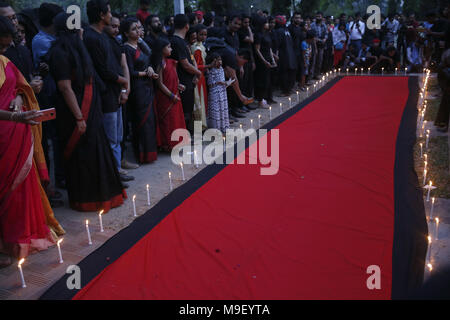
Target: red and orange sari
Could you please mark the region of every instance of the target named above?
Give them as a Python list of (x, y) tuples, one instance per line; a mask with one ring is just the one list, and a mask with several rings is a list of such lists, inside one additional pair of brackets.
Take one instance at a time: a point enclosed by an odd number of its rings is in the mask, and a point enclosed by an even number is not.
[[(35, 250), (44, 250), (55, 243), (47, 224), (62, 234), (64, 231), (54, 217), (46, 196), (39, 179), (45, 182), (49, 181), (48, 173), (41, 144), (41, 126), (30, 126), (25, 124), (6, 121), (1, 121), (0, 128), (0, 250), (17, 257), (24, 257)], [(0, 56), (0, 109), (8, 111), (11, 101), (20, 93), (23, 97), (26, 110), (39, 110), (36, 100), (31, 88), (16, 67), (5, 56)]]

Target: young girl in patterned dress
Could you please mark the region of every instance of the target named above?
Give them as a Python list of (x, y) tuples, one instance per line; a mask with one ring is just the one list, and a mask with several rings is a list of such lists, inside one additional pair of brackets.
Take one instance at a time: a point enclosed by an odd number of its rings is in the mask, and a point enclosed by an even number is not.
[(212, 68), (208, 70), (207, 79), (207, 83), (209, 88), (208, 101), (208, 114), (207, 119), (208, 127), (218, 129), (225, 133), (229, 127), (228, 106), (226, 87), (230, 84), (225, 81), (225, 75), (222, 66), (222, 60), (219, 54), (212, 52), (207, 57), (207, 64), (212, 64)]

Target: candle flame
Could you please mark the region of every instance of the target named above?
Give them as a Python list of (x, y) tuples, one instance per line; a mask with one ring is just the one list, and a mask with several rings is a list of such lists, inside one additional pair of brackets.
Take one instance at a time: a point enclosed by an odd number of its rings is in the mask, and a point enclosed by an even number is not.
[(432, 203), (434, 204), (435, 199), (436, 198), (432, 197)]
[(103, 208), (99, 213), (99, 216), (103, 214), (104, 212)]
[(430, 272), (431, 272), (433, 268), (431, 263), (428, 263), (427, 266)]
[(18, 265), (20, 268), (23, 263), (24, 263), (25, 259), (26, 258), (22, 258), (18, 263)]
[(58, 247), (59, 246), (63, 240), (63, 238), (59, 239), (57, 242)]
[(85, 224), (86, 223), (87, 226), (89, 224), (89, 220), (86, 220)]
[(171, 177), (171, 172), (168, 172), (169, 177)]
[(431, 236), (426, 237), (428, 238), (428, 242), (431, 243), (432, 241)]
[(149, 184), (146, 185), (147, 191), (149, 188)]
[(181, 161), (180, 163), (180, 167), (183, 167), (183, 163)]
[(436, 224), (439, 224), (439, 218), (437, 217), (435, 218)]

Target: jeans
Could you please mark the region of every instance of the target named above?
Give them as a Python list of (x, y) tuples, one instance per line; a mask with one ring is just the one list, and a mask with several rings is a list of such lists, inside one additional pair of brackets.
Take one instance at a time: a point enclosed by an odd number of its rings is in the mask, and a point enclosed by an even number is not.
[(111, 148), (113, 155), (116, 160), (118, 170), (120, 171), (121, 167), (121, 143), (123, 136), (122, 108), (121, 107), (115, 112), (104, 113), (103, 121), (106, 135), (110, 143)]
[(350, 43), (351, 44), (355, 47), (356, 52), (359, 53), (361, 49), (362, 45), (362, 40), (360, 39), (358, 40), (351, 40)]

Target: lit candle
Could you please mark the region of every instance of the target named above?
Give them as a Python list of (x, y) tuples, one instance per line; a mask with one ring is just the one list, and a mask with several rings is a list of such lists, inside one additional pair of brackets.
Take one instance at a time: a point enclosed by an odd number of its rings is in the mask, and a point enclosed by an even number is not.
[(371, 68), (369, 66), (368, 71), (369, 76), (370, 74), (370, 72)]
[(253, 129), (253, 119), (250, 119), (251, 129)]
[(340, 76), (341, 72), (341, 68), (338, 68), (338, 73)]
[(438, 236), (439, 224), (439, 219), (437, 216), (435, 219), (436, 224), (435, 235), (435, 239), (438, 240)]
[(428, 169), (427, 168), (427, 163), (429, 162), (425, 161), (424, 162), (424, 170)]
[(57, 245), (59, 256), (59, 263), (62, 264), (63, 262), (62, 254), (60, 245), (63, 240), (63, 238), (62, 238), (57, 241)]
[(395, 75), (397, 75), (397, 68), (395, 68)]
[(357, 72), (358, 68), (355, 68), (355, 75), (357, 75)]
[(309, 87), (305, 88), (307, 89), (307, 98), (309, 95)]
[(346, 71), (347, 77), (348, 75), (349, 69), (347, 67)]
[(427, 258), (426, 258), (428, 262), (432, 262), (430, 261), (431, 259), (431, 253), (432, 241), (431, 236), (426, 237), (428, 238), (428, 243)]
[(427, 133), (426, 136), (426, 146), (425, 144), (426, 149), (428, 149), (429, 139), (429, 133)]
[(259, 114), (258, 117), (258, 124), (260, 128), (261, 126), (261, 114)]
[(407, 67), (405, 67), (405, 76), (407, 73)]
[(181, 161), (180, 164), (182, 175), (182, 180), (185, 181), (185, 177), (183, 164)]
[(19, 261), (18, 266), (19, 271), (22, 284), (22, 288), (26, 288), (27, 287), (25, 281), (22, 269), (22, 264), (24, 263), (25, 259), (23, 258)]
[(425, 152), (424, 156), (426, 162), (427, 160), (427, 154)]
[(269, 106), (269, 119), (273, 118), (272, 117), (271, 106)]
[(364, 68), (361, 68), (361, 75), (363, 75)]
[(88, 239), (88, 244), (91, 245), (92, 245), (92, 243), (89, 227), (89, 220), (86, 220), (85, 222), (86, 228)]
[[(169, 183), (170, 191), (174, 190), (173, 189), (171, 177), (171, 172), (168, 173), (169, 179)], [(194, 160), (196, 163), (195, 156), (195, 150), (194, 153)]]
[(223, 148), (225, 152), (226, 149), (226, 137), (223, 137)]
[(146, 185), (147, 195), (147, 205), (150, 206), (151, 206), (151, 201), (150, 197), (149, 184)]
[(299, 93), (300, 92), (296, 91), (297, 99), (297, 104), (299, 101)]
[(279, 105), (280, 109), (280, 115), (282, 112), (282, 105), (281, 101)]
[(292, 106), (291, 101), (291, 97), (289, 97), (288, 101), (289, 99), (289, 108), (293, 107)]
[(433, 218), (433, 213), (434, 209), (435, 197), (432, 197), (432, 203), (430, 213), (430, 222)]
[(100, 228), (100, 232), (104, 232), (103, 226), (102, 217), (104, 210), (101, 210), (98, 215), (99, 217)]
[(315, 82), (313, 86), (314, 88), (314, 93), (316, 90), (316, 86)]
[(382, 76), (384, 73), (384, 67), (382, 67)]
[(427, 266), (428, 269), (431, 274), (433, 268), (431, 263), (428, 263)]
[(418, 144), (420, 145), (420, 156), (422, 159), (423, 155), (423, 143)]
[(424, 169), (423, 174), (423, 185), (426, 185), (426, 179), (427, 171), (428, 170)]
[(136, 205), (135, 201), (136, 195), (133, 195), (132, 201), (133, 203), (133, 216), (135, 217), (137, 216), (136, 209)]

